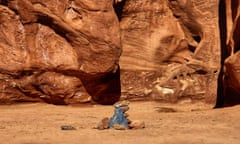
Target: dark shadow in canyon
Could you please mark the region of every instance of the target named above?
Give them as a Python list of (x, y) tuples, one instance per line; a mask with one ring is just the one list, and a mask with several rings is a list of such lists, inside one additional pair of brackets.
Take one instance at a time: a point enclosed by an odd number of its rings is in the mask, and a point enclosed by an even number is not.
[(121, 21), (122, 16), (123, 12), (123, 9), (126, 2), (126, 0), (122, 0), (121, 2), (116, 3), (113, 5), (114, 9), (119, 21)]
[(227, 51), (226, 40), (227, 29), (226, 26), (226, 5), (225, 0), (220, 0), (219, 3), (219, 23), (220, 35), (220, 39), (221, 57), (221, 66), (219, 74), (217, 84), (218, 82), (217, 89), (217, 98), (215, 108), (223, 107), (225, 99), (224, 80), (223, 81), (224, 74), (224, 62), (225, 60), (229, 55)]
[(111, 105), (118, 101), (120, 99), (121, 95), (121, 90), (120, 71), (120, 67), (119, 65), (116, 71), (117, 72), (110, 72), (101, 74), (93, 75), (85, 73), (83, 73), (80, 75), (79, 76), (82, 81), (83, 84), (87, 91), (92, 97), (93, 100), (98, 103), (105, 105)]

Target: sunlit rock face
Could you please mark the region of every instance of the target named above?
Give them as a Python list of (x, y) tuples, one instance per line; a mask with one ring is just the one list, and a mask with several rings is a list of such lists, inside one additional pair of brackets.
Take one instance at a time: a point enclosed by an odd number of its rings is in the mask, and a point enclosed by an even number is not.
[(32, 101), (42, 101), (57, 104), (67, 104), (85, 102), (93, 100), (103, 104), (111, 104), (117, 101), (120, 96), (120, 76), (118, 63), (121, 52), (119, 24), (117, 17), (114, 12), (112, 0), (18, 0), (0, 0), (0, 54), (1, 58), (0, 63), (0, 103), (11, 103), (21, 101), (27, 102)]
[(19, 102), (44, 102), (58, 104), (67, 104), (87, 102), (93, 100), (102, 104), (112, 104), (118, 100), (122, 94), (122, 98), (148, 100), (155, 100), (163, 102), (183, 103), (200, 102), (215, 104), (217, 98), (217, 85), (223, 85), (218, 90), (224, 97), (225, 103), (240, 102), (239, 62), (240, 32), (240, 4), (238, 0), (131, 0), (12, 0), (0, 0), (0, 104)]
[(239, 0), (225, 0), (226, 10), (226, 49), (227, 47), (226, 54), (226, 59), (224, 62), (224, 77), (223, 75), (224, 89), (223, 91), (224, 95), (224, 100), (226, 105), (233, 104), (239, 104), (240, 102), (240, 50), (240, 38), (239, 40), (240, 34), (240, 4)]
[(122, 88), (122, 93), (126, 98), (141, 99), (152, 99), (167, 102), (182, 103), (200, 101), (215, 104), (217, 93), (217, 80), (220, 67), (220, 44), (218, 20), (218, 10), (219, 0), (213, 0), (209, 1), (203, 0), (144, 0), (138, 1), (124, 0), (118, 8), (122, 8), (122, 13), (119, 13), (121, 32), (122, 46), (123, 52), (120, 59)]

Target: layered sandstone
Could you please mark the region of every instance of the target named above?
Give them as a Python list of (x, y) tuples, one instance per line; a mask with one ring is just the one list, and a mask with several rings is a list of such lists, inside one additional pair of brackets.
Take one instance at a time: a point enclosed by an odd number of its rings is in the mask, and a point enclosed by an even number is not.
[(63, 104), (76, 103), (90, 101), (91, 98), (99, 103), (108, 104), (114, 103), (120, 96), (120, 79), (118, 63), (119, 57), (121, 53), (119, 29), (119, 25), (117, 17), (112, 6), (112, 0), (50, 0), (0, 0), (0, 54), (1, 58), (0, 63), (0, 103), (10, 103), (18, 101), (44, 101), (56, 104)]
[(137, 1), (125, 0), (120, 22), (123, 52), (120, 61), (122, 71), (121, 75), (122, 85), (122, 92), (125, 97), (130, 98), (146, 98), (170, 102), (188, 102), (201, 101), (214, 104), (217, 96), (217, 80), (220, 67), (220, 45), (218, 19), (218, 8), (219, 2), (216, 0), (207, 1), (203, 0), (145, 0)]
[[(239, 65), (240, 5), (239, 0), (140, 0), (136, 1), (130, 0), (50, 0), (0, 0), (0, 103), (26, 102), (41, 101), (57, 104), (66, 104), (86, 102), (93, 100), (103, 104), (111, 104), (117, 101), (120, 97), (131, 99), (150, 99), (164, 102), (187, 103), (198, 101), (214, 104), (221, 99), (222, 103), (234, 102), (238, 103), (240, 99)], [(120, 81), (120, 67), (121, 69), (121, 84)], [(123, 51), (121, 56), (121, 48)]]

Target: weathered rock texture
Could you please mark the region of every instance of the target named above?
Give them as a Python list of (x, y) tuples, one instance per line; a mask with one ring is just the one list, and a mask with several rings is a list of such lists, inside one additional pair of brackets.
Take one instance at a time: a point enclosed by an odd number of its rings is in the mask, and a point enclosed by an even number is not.
[[(123, 97), (138, 99), (151, 99), (175, 103), (200, 101), (213, 104), (221, 97), (227, 102), (240, 102), (240, 74), (239, 70), (240, 44), (240, 0), (133, 0), (13, 0), (0, 0), (0, 103), (9, 103), (21, 101), (43, 101), (56, 104), (67, 104), (85, 102), (91, 99), (103, 104), (112, 104), (120, 98), (121, 92)], [(123, 52), (120, 60), (121, 70), (121, 84), (120, 81), (120, 68), (118, 64), (122, 46)]]
[(120, 61), (121, 68), (122, 94), (129, 98), (150, 98), (161, 101), (174, 102), (189, 102), (200, 101), (215, 104), (217, 93), (217, 80), (220, 67), (220, 45), (218, 19), (218, 10), (219, 0), (144, 0), (138, 1), (126, 0), (121, 2), (123, 9), (120, 18), (120, 22), (123, 52)]
[(224, 77), (223, 75), (224, 89), (223, 91), (224, 95), (224, 100), (226, 105), (240, 103), (240, 50), (240, 38), (239, 40), (240, 34), (240, 1), (238, 0), (225, 0), (226, 10), (226, 31), (227, 29), (226, 38), (226, 44), (227, 52), (226, 56), (227, 58), (224, 62)]
[(111, 104), (117, 101), (120, 96), (120, 76), (118, 62), (121, 53), (120, 40), (119, 23), (112, 6), (113, 0), (18, 0), (0, 0), (0, 54), (1, 58), (0, 63), (0, 103), (10, 103), (18, 101), (44, 101), (56, 104), (65, 104), (89, 101), (91, 96), (97, 102), (104, 104)]

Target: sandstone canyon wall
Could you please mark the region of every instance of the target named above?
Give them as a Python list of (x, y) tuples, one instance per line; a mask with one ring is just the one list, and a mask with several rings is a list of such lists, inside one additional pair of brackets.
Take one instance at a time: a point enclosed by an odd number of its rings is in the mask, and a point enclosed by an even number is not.
[(226, 21), (225, 25), (226, 25), (225, 31), (226, 29), (225, 40), (225, 44), (224, 46), (226, 50), (225, 55), (223, 56), (225, 60), (223, 62), (224, 66), (223, 73), (223, 89), (222, 93), (223, 93), (222, 98), (224, 102), (223, 104), (226, 105), (240, 104), (240, 50), (240, 1), (238, 0), (227, 0), (225, 1), (226, 13)]
[(69, 104), (90, 101), (91, 97), (95, 101), (104, 104), (111, 104), (117, 101), (121, 95), (120, 90), (120, 76), (118, 63), (121, 52), (120, 41), (119, 23), (112, 6), (112, 0), (18, 0), (0, 0), (0, 54), (1, 58), (0, 63), (0, 103), (26, 102), (41, 101), (57, 104)]
[(123, 95), (128, 98), (147, 98), (156, 100), (176, 103), (201, 101), (208, 103), (215, 104), (217, 96), (217, 82), (220, 66), (220, 44), (218, 18), (218, 8), (219, 4), (218, 0), (143, 0), (139, 1), (125, 0), (120, 22), (123, 52), (120, 61), (122, 71), (121, 75)]
[(154, 100), (163, 102), (182, 103), (201, 102), (221, 105), (225, 102), (230, 101), (240, 102), (239, 46), (240, 26), (240, 0), (135, 0), (16, 0), (0, 0), (0, 103), (4, 104), (16, 102), (45, 102), (57, 104), (69, 104), (87, 102), (93, 100), (102, 104), (111, 104), (119, 100), (120, 96), (127, 99)]

